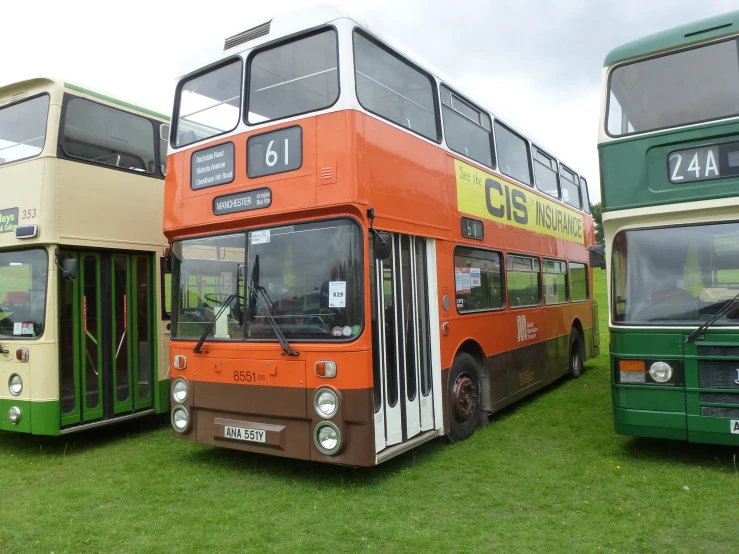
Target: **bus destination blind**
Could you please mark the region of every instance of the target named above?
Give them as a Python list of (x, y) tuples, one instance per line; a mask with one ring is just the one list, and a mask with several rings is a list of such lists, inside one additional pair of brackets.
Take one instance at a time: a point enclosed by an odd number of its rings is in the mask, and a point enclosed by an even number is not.
[(213, 211), (214, 215), (222, 215), (265, 208), (271, 206), (271, 190), (267, 187), (254, 190), (225, 195), (214, 198), (213, 203)]
[(680, 184), (714, 180), (739, 175), (739, 142), (735, 142), (673, 151), (668, 156), (668, 176), (671, 184)]
[(230, 183), (234, 180), (234, 144), (230, 142), (194, 152), (191, 158), (191, 189), (194, 190)]

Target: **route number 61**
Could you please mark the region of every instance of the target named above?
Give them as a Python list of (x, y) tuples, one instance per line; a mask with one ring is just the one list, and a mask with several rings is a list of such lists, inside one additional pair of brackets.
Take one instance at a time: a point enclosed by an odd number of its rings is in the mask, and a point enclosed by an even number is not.
[(267, 133), (251, 136), (247, 142), (247, 174), (250, 179), (298, 169), (302, 164), (302, 129), (298, 126), (294, 126)]
[[(271, 140), (267, 148), (265, 162), (270, 168), (276, 165), (279, 159), (278, 153), (271, 149), (275, 141)], [(289, 139), (285, 137), (284, 142), (284, 147), (283, 151), (284, 155), (284, 165), (288, 166), (289, 156)]]

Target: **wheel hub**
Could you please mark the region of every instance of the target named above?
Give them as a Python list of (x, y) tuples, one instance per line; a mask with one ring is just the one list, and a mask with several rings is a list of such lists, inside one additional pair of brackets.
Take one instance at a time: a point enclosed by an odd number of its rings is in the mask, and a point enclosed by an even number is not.
[(572, 359), (572, 366), (575, 371), (579, 371), (581, 368), (581, 362), (579, 352), (577, 348), (575, 348), (574, 350), (573, 348)]
[(457, 378), (452, 391), (452, 401), (454, 416), (459, 423), (465, 423), (472, 415), (475, 411), (478, 400), (478, 394), (475, 383), (468, 374), (462, 374)]

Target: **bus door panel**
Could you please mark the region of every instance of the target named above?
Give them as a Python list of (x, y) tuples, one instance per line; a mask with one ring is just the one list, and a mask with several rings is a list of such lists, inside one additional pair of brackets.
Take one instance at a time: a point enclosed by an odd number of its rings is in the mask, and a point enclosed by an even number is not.
[(429, 268), (426, 240), (417, 237), (393, 234), (392, 239), (392, 256), (387, 260), (372, 260), (371, 281), (375, 410), (375, 429), (376, 451), (405, 441), (424, 431), (436, 428), (435, 410), (433, 392), (436, 381), (432, 375), (433, 357), (430, 325)]
[[(78, 274), (77, 281), (63, 278), (61, 270), (58, 270), (57, 275), (59, 294), (59, 336), (60, 398), (61, 422), (62, 426), (79, 423), (81, 415), (80, 404), (80, 397), (81, 375), (78, 369), (80, 362), (80, 336), (79, 332), (81, 315), (79, 308), (81, 304), (79, 296), (79, 282), (82, 273)], [(59, 254), (63, 258), (79, 260), (78, 254), (64, 251)]]
[(82, 253), (81, 258), (81, 265), (78, 277), (80, 282), (82, 323), (81, 334), (80, 362), (81, 380), (82, 420), (86, 422), (103, 418), (103, 398), (102, 394), (103, 378), (103, 326), (100, 255), (96, 253)]
[(105, 400), (112, 404), (112, 414), (106, 413), (113, 416), (152, 407), (151, 383), (152, 353), (150, 346), (152, 326), (151, 291), (150, 287), (152, 262), (149, 255), (117, 252), (103, 258), (104, 275), (109, 276), (104, 284), (109, 286), (111, 305), (104, 305), (111, 315), (105, 318), (110, 328), (104, 328), (104, 336), (109, 345), (105, 359), (108, 378), (105, 387)]
[(156, 355), (156, 344), (154, 340), (154, 332), (156, 328), (156, 311), (153, 305), (153, 260), (151, 255), (133, 255), (132, 264), (132, 293), (133, 307), (132, 314), (133, 342), (132, 358), (135, 363), (133, 371), (133, 396), (134, 410), (149, 408), (153, 406), (153, 369), (156, 365), (153, 361)]
[(113, 401), (114, 405), (114, 414), (132, 411), (132, 400), (130, 392), (131, 384), (132, 358), (131, 323), (131, 277), (131, 255), (117, 253), (112, 256), (112, 302), (113, 348), (112, 381), (114, 385)]
[(108, 418), (151, 407), (153, 403), (152, 388), (153, 357), (154, 351), (152, 334), (155, 327), (151, 285), (153, 262), (150, 255), (115, 252), (63, 252), (62, 256), (78, 259), (80, 264), (76, 281), (64, 279), (59, 272), (59, 317), (61, 426)]
[(398, 335), (395, 323), (396, 270), (395, 265), (395, 238), (393, 237), (393, 252), (391, 258), (381, 262), (380, 296), (382, 300), (381, 309), (381, 318), (384, 337), (382, 356), (384, 363), (384, 373), (383, 377), (385, 384), (384, 396), (385, 400), (385, 446), (396, 444), (403, 441), (403, 434), (401, 418), (400, 371), (398, 367)]
[(403, 395), (403, 440), (407, 440), (420, 433), (420, 406), (418, 390), (419, 376), (417, 364), (418, 357), (417, 344), (417, 334), (415, 314), (416, 309), (415, 288), (413, 284), (413, 275), (411, 242), (412, 238), (407, 235), (395, 235), (394, 240), (395, 284), (395, 316), (398, 351), (398, 363), (401, 379)]
[[(373, 380), (374, 421), (376, 453), (385, 448), (386, 444), (386, 401), (387, 377), (385, 348), (386, 335), (384, 328), (384, 303), (383, 292), (384, 282), (383, 277), (384, 273), (383, 262), (370, 255), (370, 281), (371, 307)], [(372, 252), (372, 236), (369, 251)]]
[(429, 295), (430, 283), (436, 284), (436, 272), (435, 257), (432, 264), (427, 260), (427, 253), (434, 251), (435, 245), (431, 239), (431, 245), (427, 249), (427, 241), (419, 237), (413, 237), (413, 278), (415, 299), (413, 320), (416, 325), (416, 335), (417, 361), (420, 402), (420, 421), (421, 431), (428, 431), (435, 428), (434, 407), (432, 366), (433, 362), (431, 341), (431, 328), (438, 330), (438, 315), (435, 322), (431, 326), (430, 302), (433, 297)]

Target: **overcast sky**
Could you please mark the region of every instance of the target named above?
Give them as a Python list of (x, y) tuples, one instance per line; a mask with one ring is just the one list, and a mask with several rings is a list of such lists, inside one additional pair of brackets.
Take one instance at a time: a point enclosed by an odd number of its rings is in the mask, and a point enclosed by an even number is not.
[[(602, 62), (607, 52), (618, 45), (653, 32), (738, 8), (737, 0), (505, 0), (362, 0), (355, 2), (335, 2), (362, 16), (372, 29), (387, 34), (439, 68), (457, 88), (479, 100), (512, 125), (519, 127), (589, 179), (592, 202), (600, 199), (596, 143)], [(55, 76), (170, 114), (176, 76), (183, 61), (206, 45), (217, 42), (277, 13), (307, 5), (295, 0), (194, 2), (185, 0), (128, 0), (123, 2), (37, 0), (4, 4), (0, 32), (0, 86), (35, 76)]]

